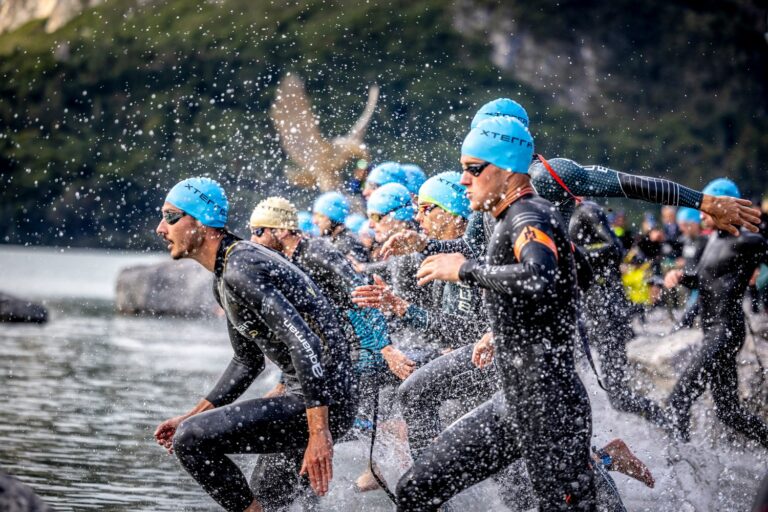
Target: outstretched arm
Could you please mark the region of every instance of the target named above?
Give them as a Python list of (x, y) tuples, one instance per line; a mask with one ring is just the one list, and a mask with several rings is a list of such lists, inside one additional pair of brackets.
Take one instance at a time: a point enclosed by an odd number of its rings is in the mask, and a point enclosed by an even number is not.
[[(692, 189), (670, 180), (629, 174), (598, 165), (582, 166), (570, 159), (556, 158), (548, 161), (552, 167), (575, 196), (592, 197), (623, 197), (642, 200), (657, 204), (692, 207), (709, 214), (718, 228), (737, 235), (740, 225), (756, 233), (759, 222), (759, 210), (750, 207), (751, 201), (723, 196), (711, 196)], [(539, 194), (552, 202), (561, 203), (572, 199), (569, 193), (560, 187), (541, 162), (535, 162), (528, 171)]]

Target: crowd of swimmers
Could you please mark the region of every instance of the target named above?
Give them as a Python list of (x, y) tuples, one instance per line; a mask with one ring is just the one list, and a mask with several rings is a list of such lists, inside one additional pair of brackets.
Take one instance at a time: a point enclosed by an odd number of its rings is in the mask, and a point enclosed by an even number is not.
[[(250, 240), (243, 240), (227, 229), (229, 202), (223, 188), (211, 178), (193, 177), (174, 185), (166, 197), (158, 230), (173, 259), (192, 258), (214, 274), (214, 295), (224, 311), (234, 356), (217, 383), (189, 412), (160, 423), (154, 436), (222, 508), (233, 511), (283, 510), (297, 500), (310, 509), (328, 492), (333, 473), (333, 444), (358, 438), (373, 444), (379, 425), (387, 425), (406, 462), (398, 484), (390, 490), (373, 460), (355, 483), (360, 491), (383, 488), (401, 511), (451, 510), (451, 498), (476, 483), (493, 477), (505, 504), (513, 510), (625, 510), (609, 472), (619, 470), (653, 487), (653, 475), (620, 438), (600, 448), (592, 447), (591, 403), (576, 367), (578, 354), (599, 360), (599, 381), (615, 410), (637, 414), (681, 442), (690, 439), (692, 403), (709, 387), (718, 419), (768, 449), (768, 425), (739, 402), (736, 357), (746, 338), (743, 297), (768, 259), (768, 241), (759, 233), (760, 211), (742, 198), (735, 182), (721, 177), (699, 192), (665, 179), (634, 175), (536, 154), (525, 108), (504, 97), (484, 105), (474, 117), (458, 154), (462, 171), (439, 172), (430, 177), (418, 166), (386, 161), (370, 169), (360, 198), (340, 192), (325, 192), (315, 200), (312, 211), (298, 211), (286, 197), (269, 197), (256, 204), (250, 219)], [(667, 399), (657, 403), (633, 388), (625, 345), (634, 335), (630, 322), (637, 303), (627, 291), (627, 270), (654, 261), (653, 249), (674, 239), (679, 253), (671, 269), (656, 265), (658, 278), (642, 281), (657, 292), (638, 291), (659, 300), (681, 285), (692, 289), (685, 319), (699, 316), (704, 342)], [(633, 198), (676, 208), (681, 232), (655, 234), (651, 228), (633, 249), (619, 223), (588, 198)], [(264, 369), (267, 357), (282, 371), (279, 384), (262, 398), (237, 400)], [(228, 454), (261, 454), (253, 476), (248, 480)], [(356, 204), (364, 204), (365, 215), (351, 212)]]

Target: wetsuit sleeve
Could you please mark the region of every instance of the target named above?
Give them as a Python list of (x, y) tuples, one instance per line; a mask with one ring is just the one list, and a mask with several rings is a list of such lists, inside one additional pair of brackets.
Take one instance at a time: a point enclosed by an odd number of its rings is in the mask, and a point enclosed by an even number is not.
[(423, 254), (428, 255), (442, 253), (460, 253), (469, 258), (480, 258), (485, 252), (485, 245), (486, 245), (483, 214), (482, 212), (473, 212), (469, 218), (468, 223), (462, 238), (450, 240), (442, 240), (430, 239), (428, 242)]
[[(596, 165), (582, 166), (570, 160), (559, 158), (548, 161), (574, 195), (588, 197), (624, 197), (632, 199), (638, 199), (657, 204), (691, 207), (696, 209), (700, 208), (703, 197), (702, 193), (681, 185), (671, 180), (628, 174), (605, 167)], [(532, 166), (531, 173), (535, 178), (534, 185), (541, 195), (551, 200), (555, 197), (569, 198), (568, 194), (560, 187), (539, 161)]]
[(547, 223), (533, 219), (520, 222), (511, 226), (511, 242), (514, 246), (514, 253), (518, 263), (499, 265), (483, 264), (476, 260), (469, 260), (462, 265), (459, 275), (461, 281), (502, 293), (518, 295), (534, 299), (541, 298), (542, 293), (554, 287), (557, 270), (558, 251)]
[(329, 399), (329, 392), (322, 361), (322, 342), (309, 327), (298, 312), (282, 293), (271, 284), (269, 278), (258, 272), (252, 272), (246, 277), (242, 271), (234, 275), (225, 276), (228, 285), (243, 304), (260, 305), (257, 312), (278, 340), (287, 345), (291, 356), (291, 360), (304, 395), (306, 408), (328, 405)]
[(230, 338), (239, 338), (232, 340), (232, 346), (244, 346), (244, 343), (249, 344), (251, 349), (248, 360), (237, 354), (233, 358), (211, 391), (207, 394), (206, 399), (216, 407), (220, 407), (229, 404), (241, 396), (264, 369), (265, 364), (264, 355), (252, 341), (244, 339), (242, 335), (235, 330), (228, 321), (228, 329)]
[(597, 240), (587, 245), (582, 246), (592, 261), (601, 261), (610, 260), (620, 262), (624, 255), (624, 249), (621, 242), (611, 228), (608, 220), (604, 213), (596, 208), (590, 208), (585, 212), (587, 221), (591, 223), (593, 235)]
[(437, 310), (428, 310), (416, 305), (410, 304), (403, 319), (404, 324), (420, 330), (430, 339), (436, 337), (447, 342), (449, 348), (459, 348), (470, 342), (477, 341), (483, 333), (487, 330), (488, 324), (484, 322), (482, 316), (478, 317), (476, 311), (471, 315), (456, 315)]

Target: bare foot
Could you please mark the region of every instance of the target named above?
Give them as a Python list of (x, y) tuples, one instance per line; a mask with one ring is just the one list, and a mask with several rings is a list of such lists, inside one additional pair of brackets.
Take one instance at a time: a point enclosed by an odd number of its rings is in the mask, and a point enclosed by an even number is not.
[[(375, 490), (380, 489), (380, 486), (374, 477), (373, 473), (368, 469), (362, 474), (358, 477), (355, 483), (356, 491), (361, 493)], [(374, 466), (380, 478), (381, 478), (380, 472)]]
[(626, 444), (620, 439), (615, 439), (603, 447), (603, 450), (611, 456), (612, 462), (612, 467), (611, 469), (631, 477), (640, 481), (650, 488), (654, 487), (655, 481), (648, 467), (638, 458), (634, 455)]

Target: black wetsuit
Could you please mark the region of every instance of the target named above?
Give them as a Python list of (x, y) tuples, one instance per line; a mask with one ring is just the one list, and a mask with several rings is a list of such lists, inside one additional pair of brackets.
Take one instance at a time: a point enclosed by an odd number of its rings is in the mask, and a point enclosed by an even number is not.
[(635, 336), (630, 323), (631, 307), (626, 297), (620, 278), (621, 274), (619, 269), (624, 253), (623, 245), (613, 231), (603, 210), (594, 202), (582, 202), (575, 210), (570, 221), (569, 230), (572, 241), (583, 249), (587, 255), (594, 274), (592, 283), (583, 294), (583, 309), (588, 337), (600, 356), (602, 380), (606, 387), (611, 404), (616, 410), (638, 414), (657, 424), (663, 424), (664, 416), (660, 407), (646, 397), (638, 396), (629, 385), (628, 363), (625, 344)]
[(418, 369), (398, 387), (398, 400), (403, 416), (407, 423), (409, 444), (413, 458), (417, 459), (419, 454), (441, 431), (439, 408), (446, 400), (455, 399), (465, 402), (471, 399), (487, 400), (496, 390), (496, 375), (491, 367), (481, 370), (471, 363), (472, 347), (489, 328), (482, 300), (482, 289), (462, 283), (449, 283), (437, 281), (430, 284), (437, 295), (436, 301), (440, 308), (429, 309), (412, 303), (407, 309), (402, 322), (419, 330), (421, 335), (430, 340), (437, 340), (441, 346), (456, 350), (435, 359)]
[[(267, 248), (226, 235), (219, 246), (215, 267), (214, 294), (226, 314), (230, 338), (235, 354), (227, 369), (206, 398), (217, 408), (188, 418), (180, 425), (173, 439), (175, 453), (184, 467), (217, 502), (227, 510), (242, 511), (253, 501), (254, 495), (240, 470), (226, 455), (237, 453), (282, 453), (281, 463), (271, 466), (254, 492), (257, 499), (268, 508), (286, 506), (293, 497), (291, 493), (306, 485), (306, 479), (299, 479), (298, 474), (308, 439), (306, 409), (328, 405), (330, 429), (334, 438), (340, 437), (353, 423), (355, 408), (355, 379), (349, 354), (348, 340), (342, 333), (330, 304), (310, 278), (279, 254)], [(286, 395), (277, 397), (254, 399), (233, 403), (265, 368), (265, 355), (279, 367), (285, 377)]]
[(513, 203), (500, 214), (488, 246), (487, 263), (470, 260), (460, 270), (460, 281), (486, 289), (485, 302), (496, 345), (495, 360), (504, 391), (460, 419), (440, 435), (435, 443), (426, 448), (398, 484), (398, 510), (435, 510), (452, 496), (506, 467), (518, 458), (525, 461), (542, 510), (556, 510), (567, 507), (565, 500), (586, 510), (594, 506), (595, 492), (590, 463), (591, 412), (588, 397), (575, 369), (573, 353), (577, 308), (576, 274), (571, 245), (561, 218), (547, 201), (529, 193)]
[(358, 369), (384, 365), (380, 350), (390, 344), (386, 320), (378, 309), (371, 308), (359, 308), (351, 301), (351, 291), (357, 287), (370, 283), (366, 276), (357, 273), (341, 251), (324, 238), (301, 238), (291, 257), (291, 261), (301, 268), (319, 287), (334, 307), (342, 325), (350, 336), (356, 342), (354, 348), (361, 351), (356, 359)]
[[(682, 250), (682, 257), (684, 260), (684, 271), (687, 273), (695, 272), (695, 269), (707, 244), (707, 235), (700, 235), (694, 239), (683, 235), (680, 239)], [(672, 331), (676, 331), (682, 328), (689, 328), (693, 327), (695, 319), (699, 313), (698, 290), (693, 288), (689, 297), (682, 315), (679, 321)]]
[(343, 225), (337, 225), (334, 229), (331, 235), (327, 237), (335, 247), (345, 255), (350, 255), (360, 262), (370, 262), (370, 253), (360, 241)]
[(757, 416), (740, 406), (738, 393), (737, 356), (745, 340), (745, 321), (742, 303), (747, 285), (755, 268), (762, 263), (768, 263), (768, 241), (759, 235), (742, 231), (739, 237), (720, 231), (711, 234), (696, 271), (684, 274), (681, 283), (690, 288), (698, 288), (702, 327), (704, 335), (703, 345), (681, 376), (668, 400), (675, 417), (678, 431), (685, 440), (689, 438), (690, 411), (691, 405), (709, 385), (714, 400), (717, 417), (730, 427), (768, 448), (768, 426)]

